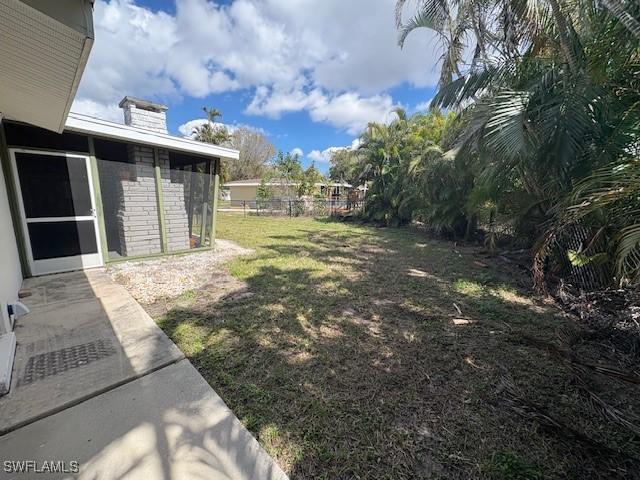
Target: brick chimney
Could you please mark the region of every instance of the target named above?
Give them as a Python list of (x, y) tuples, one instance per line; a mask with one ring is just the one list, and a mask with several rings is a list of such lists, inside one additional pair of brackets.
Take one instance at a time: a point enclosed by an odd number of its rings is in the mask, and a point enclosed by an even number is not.
[(168, 107), (164, 105), (136, 98), (129, 96), (125, 96), (118, 105), (123, 109), (125, 124), (131, 126), (168, 134), (166, 123), (166, 111)]

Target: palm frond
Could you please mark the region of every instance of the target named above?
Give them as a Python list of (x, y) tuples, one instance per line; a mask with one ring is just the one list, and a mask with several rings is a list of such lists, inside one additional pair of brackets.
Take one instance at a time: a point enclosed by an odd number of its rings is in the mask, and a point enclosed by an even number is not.
[(497, 154), (508, 160), (527, 155), (532, 145), (525, 128), (526, 112), (529, 96), (527, 92), (503, 91), (493, 97), (490, 107), (491, 117), (486, 124), (485, 138), (487, 146)]
[(630, 8), (621, 0), (601, 0), (606, 9), (613, 15), (620, 20), (620, 21), (636, 38), (640, 39), (640, 21), (632, 15)]
[(443, 35), (446, 21), (449, 19), (449, 10), (447, 0), (427, 0), (422, 5), (418, 13), (407, 22), (399, 26), (399, 31), (398, 44), (402, 49), (408, 35), (413, 31), (420, 28), (426, 28)]
[(616, 271), (619, 278), (626, 277), (631, 278), (640, 276), (640, 224), (634, 224), (625, 227), (620, 231), (618, 239), (618, 247), (616, 253)]

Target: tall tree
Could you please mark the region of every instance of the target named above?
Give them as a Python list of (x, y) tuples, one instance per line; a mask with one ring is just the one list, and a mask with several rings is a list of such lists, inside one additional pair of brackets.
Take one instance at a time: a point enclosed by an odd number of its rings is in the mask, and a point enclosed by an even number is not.
[(317, 184), (326, 182), (326, 179), (316, 167), (313, 161), (310, 166), (305, 170), (304, 170), (298, 191), (299, 196), (312, 195), (316, 194), (319, 190)]
[(342, 149), (336, 149), (331, 153), (329, 174), (329, 178), (337, 182), (346, 182), (355, 185), (359, 185), (361, 182), (360, 157), (357, 151), (350, 148), (346, 148)]
[(461, 66), (466, 60), (465, 56), (469, 31), (477, 31), (473, 63), (487, 61), (488, 57), (486, 44), (489, 40), (483, 33), (486, 29), (485, 10), (481, 4), (483, 0), (425, 0), (419, 3), (414, 16), (407, 21), (403, 22), (403, 12), (407, 0), (397, 0), (396, 9), (396, 25), (399, 31), (398, 43), (402, 49), (409, 34), (419, 28), (426, 28), (436, 33), (443, 48), (443, 52), (440, 58), (441, 63), (439, 85), (442, 86), (461, 76)]
[(244, 127), (239, 127), (232, 132), (229, 144), (231, 147), (239, 151), (239, 160), (232, 162), (229, 166), (229, 174), (230, 180), (251, 179), (262, 178), (268, 168), (268, 163), (273, 157), (275, 153), (275, 148), (261, 132)]
[(193, 135), (196, 140), (217, 145), (225, 145), (231, 138), (228, 129), (223, 125), (216, 123), (216, 119), (223, 117), (219, 109), (203, 107), (203, 109), (207, 115), (207, 123), (206, 123), (193, 129)]
[(270, 173), (273, 181), (280, 184), (279, 189), (283, 197), (288, 198), (297, 198), (299, 195), (298, 191), (300, 184), (303, 180), (304, 171), (300, 160), (299, 155), (286, 152), (279, 151), (272, 164), (272, 169)]
[[(216, 145), (223, 145), (228, 144), (230, 137), (228, 130), (224, 125), (216, 124), (216, 119), (222, 117), (221, 111), (213, 107), (210, 108), (202, 107), (207, 116), (207, 122), (200, 126), (194, 128), (192, 133), (195, 140)], [(221, 162), (220, 181), (224, 183), (230, 180), (230, 165), (225, 161)]]

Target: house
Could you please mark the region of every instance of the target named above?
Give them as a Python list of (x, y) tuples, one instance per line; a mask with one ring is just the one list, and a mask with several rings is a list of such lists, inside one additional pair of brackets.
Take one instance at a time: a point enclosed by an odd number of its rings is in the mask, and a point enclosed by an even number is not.
[(210, 249), (214, 243), (218, 173), (222, 159), (237, 159), (239, 152), (168, 135), (166, 127), (166, 106), (126, 96), (121, 102), (125, 125), (69, 113), (93, 41), (92, 0), (0, 0), (0, 405), (0, 449), (3, 453), (3, 469), (11, 478), (60, 477), (116, 479), (181, 478), (287, 479), (285, 475), (183, 354), (131, 295), (102, 269), (89, 268), (123, 260)]
[(215, 235), (215, 218), (220, 162), (224, 159), (238, 159), (237, 151), (167, 134), (165, 105), (125, 96), (119, 106), (123, 109), (124, 125), (69, 112), (93, 41), (92, 1), (64, 0), (57, 2), (0, 0), (0, 29), (3, 45), (0, 49), (0, 63), (13, 68), (0, 68), (0, 155), (2, 170), (0, 181), (0, 263), (2, 270), (0, 290), (0, 395), (6, 389), (15, 345), (13, 323), (18, 307), (18, 294), (23, 278), (101, 266), (122, 260), (213, 248)]
[[(10, 304), (17, 299), (17, 292), (23, 277), (34, 276), (102, 266), (117, 261), (213, 248), (215, 234), (215, 218), (220, 162), (224, 159), (238, 159), (237, 151), (167, 134), (166, 106), (126, 96), (120, 103), (125, 123), (119, 124), (73, 113), (69, 114), (62, 132), (58, 133), (34, 125), (5, 118), (0, 128), (4, 177), (7, 189), (3, 199), (6, 225), (13, 223), (13, 231), (4, 233), (14, 243), (11, 276), (15, 281), (4, 292), (3, 303)], [(4, 328), (9, 332), (11, 325), (8, 318)]]
[[(255, 206), (258, 195), (258, 189), (263, 183), (262, 179), (249, 179), (228, 182), (223, 185), (223, 189), (228, 192), (229, 198), (232, 206)], [(351, 184), (340, 182), (335, 182), (331, 183), (316, 183), (315, 186), (318, 194), (334, 199), (346, 197), (348, 193), (352, 188)], [(284, 181), (271, 180), (264, 181), (264, 186), (268, 187), (271, 193), (272, 199), (288, 199), (291, 195), (291, 190), (294, 190), (297, 184)]]
[(58, 132), (62, 131), (91, 50), (94, 36), (92, 14), (93, 0), (59, 0), (54, 2), (45, 0), (0, 0), (0, 32), (2, 40), (0, 54), (0, 110), (4, 116), (43, 127)]

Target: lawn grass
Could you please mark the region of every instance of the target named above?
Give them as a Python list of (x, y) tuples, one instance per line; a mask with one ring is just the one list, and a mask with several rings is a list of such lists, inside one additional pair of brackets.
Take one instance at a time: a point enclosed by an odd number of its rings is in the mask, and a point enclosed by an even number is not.
[(254, 255), (233, 259), (227, 269), (251, 293), (221, 300), (206, 288), (183, 296), (156, 320), (291, 478), (364, 478), (387, 479), (440, 478), (584, 478), (586, 472), (606, 478), (613, 474), (590, 450), (539, 428), (538, 423), (522, 418), (501, 402), (501, 384), (508, 377), (527, 400), (545, 407), (550, 413), (591, 436), (611, 441), (604, 426), (580, 407), (568, 368), (550, 353), (523, 339), (553, 342), (559, 329), (575, 327), (553, 307), (532, 298), (519, 282), (522, 276), (484, 258), (480, 263), (476, 252), (401, 229), (385, 229), (328, 221), (219, 214), (217, 236), (256, 250)]

